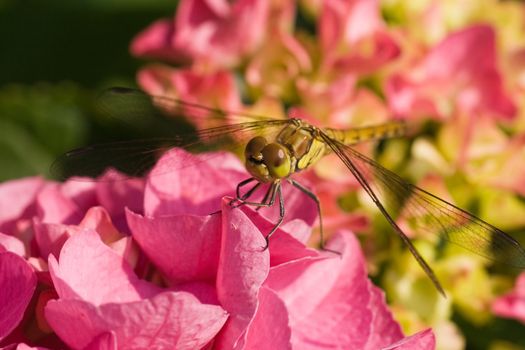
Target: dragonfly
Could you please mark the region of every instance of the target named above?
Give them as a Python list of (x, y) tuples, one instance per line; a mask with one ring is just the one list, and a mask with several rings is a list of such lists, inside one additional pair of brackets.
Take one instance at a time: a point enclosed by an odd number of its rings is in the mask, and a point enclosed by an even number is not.
[[(57, 159), (52, 166), (52, 172), (66, 178), (73, 176), (95, 176), (118, 164), (117, 168), (131, 175), (139, 176), (152, 167), (158, 157), (170, 148), (179, 147), (196, 152), (208, 149), (211, 145), (243, 155), (246, 169), (251, 176), (237, 185), (234, 201), (241, 205), (250, 205), (257, 208), (271, 207), (278, 203), (279, 209), (279, 218), (269, 233), (265, 235), (266, 249), (270, 238), (281, 224), (285, 216), (285, 202), (281, 184), (288, 182), (315, 202), (319, 214), (320, 244), (324, 249), (321, 208), (320, 201), (314, 192), (293, 178), (294, 174), (309, 169), (325, 155), (333, 153), (338, 157), (387, 221), (440, 293), (445, 296), (444, 289), (432, 269), (418, 251), (398, 222), (401, 217), (414, 229), (436, 235), (442, 241), (452, 243), (492, 261), (520, 269), (525, 269), (525, 251), (516, 239), (470, 213), (412, 184), (355, 149), (355, 145), (362, 142), (404, 136), (408, 128), (403, 121), (394, 121), (383, 124), (347, 129), (320, 128), (298, 118), (276, 119), (256, 115), (223, 110), (161, 96), (152, 96), (135, 89), (125, 88), (110, 88), (101, 94), (98, 103), (106, 113), (123, 122), (144, 129), (153, 121), (169, 134), (164, 136), (92, 145), (67, 152)], [(189, 119), (202, 120), (218, 124), (190, 133), (171, 132), (172, 125), (161, 125), (168, 120), (165, 114), (182, 116)], [(268, 187), (261, 200), (250, 200), (263, 185)], [(184, 166), (184, 160), (174, 160), (170, 172)]]

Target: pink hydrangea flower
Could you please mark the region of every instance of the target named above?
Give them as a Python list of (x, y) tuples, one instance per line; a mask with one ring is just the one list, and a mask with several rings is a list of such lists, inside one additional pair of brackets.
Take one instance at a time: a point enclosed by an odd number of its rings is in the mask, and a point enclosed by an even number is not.
[[(46, 264), (49, 255), (58, 255), (65, 241), (82, 228), (78, 226), (86, 212), (93, 217), (100, 217), (98, 229), (107, 242), (115, 245), (130, 262), (136, 260), (136, 252), (128, 246), (116, 243), (118, 239), (131, 241), (123, 232), (127, 230), (123, 215), (126, 206), (140, 212), (142, 207), (143, 185), (140, 179), (112, 184), (106, 181), (95, 183), (91, 181), (69, 181), (63, 184), (45, 181), (37, 177), (11, 181), (0, 185), (0, 206), (5, 209), (0, 220), (0, 251), (8, 251), (17, 255), (22, 262), (27, 265), (30, 273), (38, 278), (38, 288), (26, 283), (26, 291), (19, 290), (19, 297), (23, 298), (27, 292), (31, 301), (21, 312), (27, 312), (23, 320), (19, 318), (15, 328), (1, 345), (17, 342), (33, 343), (38, 339), (41, 345), (52, 348), (63, 348), (64, 344), (49, 329), (43, 313), (45, 303), (56, 295)], [(10, 278), (9, 284), (14, 288), (23, 286), (19, 280), (23, 275), (16, 277), (3, 273), (2, 278)], [(14, 306), (12, 315), (2, 311), (0, 314), (8, 316), (11, 321), (17, 318)], [(0, 332), (10, 333), (7, 323), (2, 325)], [(109, 230), (104, 221), (112, 223), (113, 232)], [(87, 226), (93, 225), (93, 220), (81, 223)], [(12, 264), (13, 272), (22, 267)], [(112, 177), (117, 175), (109, 173), (105, 176)], [(115, 206), (118, 201), (123, 207)], [(113, 225), (119, 226), (118, 231)]]
[(462, 170), (471, 182), (505, 190), (513, 193), (525, 195), (525, 164), (522, 160), (525, 156), (525, 134), (519, 133), (508, 135), (500, 126), (497, 120), (486, 115), (477, 115), (475, 124), (470, 118), (455, 117), (442, 126), (438, 139), (438, 147), (446, 159), (452, 160), (455, 165)]
[[(121, 272), (122, 261), (114, 252), (115, 263), (104, 259), (98, 263), (110, 271), (117, 270), (117, 276), (105, 278), (96, 273), (97, 267), (78, 280), (78, 273), (70, 272), (66, 293), (58, 291), (61, 298), (58, 302), (49, 304), (47, 314), (51, 324), (61, 310), (58, 306), (62, 299), (83, 299), (101, 307), (116, 298), (126, 306), (125, 302), (151, 299), (154, 295), (166, 293), (192, 295), (205, 306), (220, 313), (212, 312), (213, 324), (227, 321), (215, 337), (214, 344), (217, 349), (276, 347), (316, 348), (317, 338), (337, 345), (375, 348), (392, 343), (402, 337), (400, 330), (381, 301), (380, 293), (367, 279), (362, 255), (357, 242), (350, 234), (341, 234), (332, 247), (343, 252), (343, 259), (336, 256), (322, 255), (306, 247), (294, 237), (286, 233), (287, 226), (303, 232), (309, 228), (296, 219), (286, 222), (271, 240), (269, 249), (263, 251), (264, 241), (261, 231), (271, 228), (271, 222), (250, 208), (232, 209), (227, 200), (222, 202), (221, 215), (204, 215), (216, 209), (219, 198), (240, 178), (242, 166), (229, 156), (218, 154), (215, 162), (201, 163), (169, 173), (164, 173), (162, 159), (149, 179), (145, 191), (145, 217), (128, 211), (128, 222), (133, 236), (151, 261), (160, 271), (168, 288), (161, 291), (155, 286), (138, 280), (129, 270)], [(111, 329), (118, 344), (136, 344), (142, 337), (133, 332), (113, 328), (111, 310), (101, 310), (103, 320), (109, 320), (101, 326), (107, 333)], [(68, 246), (76, 240), (70, 239), (66, 244), (71, 257), (83, 256), (91, 243), (110, 254), (110, 250), (102, 245), (94, 232), (80, 234), (84, 239), (75, 246), (80, 252)], [(286, 195), (291, 205), (287, 206), (290, 217), (315, 216), (315, 207), (294, 205), (293, 192)], [(63, 326), (54, 325), (63, 332), (61, 336), (69, 344), (67, 332), (63, 331), (66, 323), (73, 330), (80, 326), (67, 317)], [(68, 270), (59, 274), (55, 262), (49, 262), (53, 278), (64, 280)], [(172, 165), (171, 157), (188, 157), (183, 153), (174, 151), (163, 159)], [(132, 292), (117, 291), (130, 284), (134, 286)], [(76, 266), (73, 271), (78, 271), (80, 265), (66, 262), (63, 267)], [(116, 280), (120, 288), (107, 283)], [(233, 171), (229, 176), (223, 172), (228, 168)], [(100, 257), (106, 255), (95, 251), (94, 256)], [(196, 343), (191, 343), (188, 348), (196, 347)], [(59, 262), (61, 268), (64, 251)], [(74, 332), (69, 337), (79, 337)], [(316, 289), (316, 293), (311, 293), (310, 288)], [(322, 289), (319, 281), (325, 281)], [(126, 312), (119, 309), (117, 315)], [(361, 320), (356, 327), (355, 319)], [(274, 340), (269, 345), (269, 336)], [(331, 282), (327, 279), (329, 270)], [(327, 323), (331, 319), (339, 320)]]
[[(140, 86), (150, 95), (168, 97), (179, 99), (191, 103), (195, 103), (224, 110), (237, 111), (241, 109), (241, 103), (233, 74), (228, 71), (220, 71), (206, 74), (202, 73), (198, 73), (191, 69), (176, 69), (163, 65), (151, 65), (139, 71), (137, 78)], [(210, 127), (210, 120), (206, 119), (206, 115), (195, 116), (190, 121), (194, 123), (200, 128)], [(192, 114), (195, 114), (195, 110), (192, 110)]]
[(329, 0), (322, 2), (321, 12), (318, 23), (321, 49), (323, 56), (323, 67), (339, 72), (362, 74), (367, 74), (375, 71), (386, 63), (397, 57), (400, 52), (398, 45), (392, 36), (388, 32), (380, 13), (379, 2), (375, 0)]
[[(391, 349), (433, 349), (433, 334), (429, 330), (405, 340), (399, 326), (388, 311), (382, 292), (367, 279), (364, 259), (358, 242), (350, 232), (339, 232), (330, 243), (330, 248), (341, 252), (341, 256), (308, 248), (304, 243), (309, 237), (316, 214), (315, 206), (301, 192), (285, 187), (287, 213), (285, 222), (271, 239), (269, 249), (263, 250), (265, 233), (273, 226), (276, 210), (257, 211), (249, 207), (233, 208), (227, 198), (233, 194), (237, 182), (248, 175), (235, 157), (226, 153), (193, 156), (180, 150), (172, 150), (162, 158), (145, 182), (134, 180), (90, 182), (69, 181), (62, 185), (47, 182), (33, 195), (36, 212), (28, 232), (34, 235), (32, 241), (42, 252), (40, 258), (48, 261), (49, 267), (38, 272), (52, 293), (40, 294), (43, 305), (40, 317), (37, 306), (34, 317), (41, 318), (40, 323), (71, 348), (159, 347), (185, 349), (209, 348), (226, 349), (296, 348), (315, 349), (325, 346), (372, 349), (390, 346)], [(21, 266), (28, 271), (26, 282), (17, 284), (23, 292), (17, 293), (17, 299), (8, 297), (14, 309), (23, 311), (34, 292), (36, 281), (34, 269), (15, 253), (0, 253), (0, 260), (7, 254), (8, 264), (0, 263), (0, 279), (13, 280), (12, 272)], [(20, 315), (1, 323), (0, 332), (7, 335), (20, 321)], [(166, 172), (176, 158), (183, 158), (186, 167)], [(117, 229), (113, 223), (123, 216), (122, 229)], [(20, 252), (17, 244), (5, 244)], [(110, 172), (105, 177), (119, 176)]]
[[(32, 177), (0, 185), (0, 232), (13, 234), (22, 230), (24, 223), (31, 219), (36, 213), (35, 198), (44, 184), (44, 180), (38, 177)], [(16, 197), (16, 201), (12, 200)]]
[(185, 0), (180, 2), (175, 19), (159, 20), (146, 29), (136, 37), (131, 46), (131, 52), (137, 56), (154, 57), (163, 60), (179, 62), (185, 60), (194, 60), (199, 65), (218, 67), (227, 67), (237, 65), (242, 58), (251, 53), (259, 46), (265, 35), (267, 28), (269, 2), (262, 0), (239, 0), (232, 4), (226, 1), (196, 0)]
[(295, 81), (302, 76), (312, 74), (314, 66), (311, 54), (307, 49), (304, 42), (294, 35), (294, 21), (296, 14), (296, 2), (285, 2), (274, 2), (271, 7), (267, 37), (263, 42), (256, 55), (251, 57), (244, 72), (244, 77), (255, 95), (259, 96), (272, 97), (284, 102), (293, 101), (295, 97)]
[(492, 309), (493, 313), (499, 316), (507, 318), (512, 318), (520, 321), (525, 324), (525, 274), (521, 274), (516, 281), (516, 284), (513, 291), (495, 300), (492, 305)]
[(246, 69), (245, 78), (250, 87), (260, 95), (274, 97), (286, 101), (294, 100), (295, 82), (301, 75), (311, 73), (313, 66), (309, 54), (297, 38), (290, 33), (282, 30), (277, 27), (271, 29), (272, 36), (272, 40), (266, 40), (256, 56), (251, 59), (249, 64)]
[(6, 250), (1, 244), (0, 246), (0, 336), (0, 341), (5, 338), (16, 328), (23, 318), (26, 309), (36, 288), (37, 280), (36, 273), (24, 259), (16, 254)]
[(164, 291), (156, 285), (138, 278), (123, 257), (102, 242), (96, 231), (87, 229), (72, 236), (65, 244), (60, 255), (60, 263), (51, 255), (49, 262), (50, 271), (59, 299), (48, 303), (45, 311), (47, 320), (58, 336), (73, 348), (81, 348), (100, 341), (99, 337), (104, 334), (111, 335), (119, 347), (137, 348), (167, 344), (183, 349), (202, 348), (222, 326), (228, 316), (220, 307), (199, 302), (196, 296), (186, 292)]
[(442, 118), (449, 116), (456, 110), (471, 115), (479, 113), (485, 113), (506, 119), (514, 117), (516, 113), (516, 106), (505, 89), (503, 78), (497, 64), (497, 56), (494, 29), (487, 25), (475, 25), (451, 34), (440, 43), (434, 47), (418, 62), (410, 62), (406, 73), (396, 73), (387, 82), (386, 91), (389, 104), (394, 113), (405, 116), (434, 116)]

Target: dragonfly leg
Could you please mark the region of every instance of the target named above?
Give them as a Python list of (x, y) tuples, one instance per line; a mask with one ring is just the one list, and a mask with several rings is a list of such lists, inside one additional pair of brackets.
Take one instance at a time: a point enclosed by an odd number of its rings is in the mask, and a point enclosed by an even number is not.
[[(241, 188), (257, 179), (253, 178), (250, 178), (245, 180), (244, 180), (237, 185), (236, 190), (236, 198), (233, 198), (229, 203), (230, 207), (236, 208), (246, 204), (253, 205), (259, 205), (260, 203), (249, 202), (245, 201), (262, 185), (259, 181), (253, 186), (245, 193), (242, 196), (240, 193)], [(262, 203), (266, 201), (272, 188), (270, 187), (265, 196)], [(217, 214), (221, 212), (221, 210), (216, 211), (210, 214), (211, 215)]]
[(264, 201), (262, 202), (256, 202), (239, 199), (235, 199), (240, 202), (241, 205), (248, 205), (256, 207), (271, 207), (275, 203), (275, 199), (277, 194), (277, 187), (280, 187), (280, 184), (277, 182), (271, 185), (269, 190), (270, 194), (269, 196), (270, 198), (269, 202), (265, 203)]
[(244, 201), (250, 197), (255, 191), (256, 190), (260, 187), (261, 183), (259, 182), (258, 182), (244, 194), (240, 197), (237, 197), (242, 201)]
[[(246, 201), (261, 184), (260, 182), (255, 185), (242, 196), (239, 197), (233, 200), (239, 202), (239, 205), (246, 205), (255, 206), (256, 210), (265, 207), (270, 207), (274, 205), (277, 196), (279, 196), (279, 210), (280, 208), (279, 218), (277, 222), (269, 233), (265, 237), (265, 245), (263, 251), (267, 249), (269, 245), (269, 239), (282, 223), (284, 219), (285, 212), (284, 201), (280, 182), (276, 181), (277, 182), (272, 183), (270, 187), (267, 191), (262, 201), (258, 202)], [(244, 184), (251, 182), (246, 180), (241, 183), (241, 188)]]
[[(253, 181), (256, 179), (252, 177), (250, 178), (249, 178), (240, 182), (237, 186), (236, 189), (236, 198), (238, 199), (242, 198), (241, 194), (240, 193), (241, 188)], [(247, 194), (249, 192), (248, 190)], [(249, 195), (246, 197), (247, 198)]]
[[(255, 178), (251, 177), (238, 183), (237, 187), (236, 188), (236, 197), (229, 202), (230, 206), (233, 206), (234, 203), (238, 201), (242, 202), (241, 197), (242, 197), (240, 193), (242, 187), (243, 187), (251, 182), (255, 180)], [(256, 189), (252, 188), (252, 192), (248, 191), (249, 195), (248, 196)], [(241, 205), (243, 204), (238, 204)]]
[(320, 244), (320, 248), (323, 250), (328, 251), (335, 253), (339, 255), (341, 254), (340, 252), (325, 248), (325, 244), (323, 232), (323, 225), (322, 218), (321, 207), (319, 199), (312, 191), (296, 181), (292, 179), (290, 179), (291, 184), (302, 192), (304, 193), (312, 199), (316, 204), (318, 213), (319, 221)]
[[(273, 186), (270, 186), (266, 192), (261, 203), (267, 203), (270, 198), (273, 188)], [(264, 207), (262, 206), (257, 206), (255, 210), (258, 211), (262, 208)]]
[(284, 200), (280, 183), (276, 183), (276, 184), (271, 186), (276, 188), (272, 195), (271, 201), (272, 205), (275, 200), (276, 193), (279, 197), (279, 218), (277, 222), (269, 233), (265, 236), (265, 240), (266, 242), (263, 251), (267, 249), (269, 245), (269, 240), (273, 233), (277, 230), (284, 220), (285, 212)]
[[(238, 196), (230, 201), (230, 205), (235, 208), (238, 207), (247, 203), (246, 200), (247, 199), (261, 186), (261, 182), (258, 182), (253, 186), (245, 193), (242, 195), (240, 195), (240, 187), (252, 181), (248, 181), (248, 182), (242, 181), (246, 183), (241, 183), (237, 186), (236, 195)], [(235, 202), (238, 202), (238, 204), (234, 205)], [(252, 179), (254, 178), (250, 179), (248, 180), (254, 180)]]

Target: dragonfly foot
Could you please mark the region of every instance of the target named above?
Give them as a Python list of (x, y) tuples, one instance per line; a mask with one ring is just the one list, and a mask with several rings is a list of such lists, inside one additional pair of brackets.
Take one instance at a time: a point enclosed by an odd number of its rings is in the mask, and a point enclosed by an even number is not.
[(239, 207), (245, 204), (244, 201), (241, 200), (237, 198), (233, 198), (229, 203), (230, 207), (234, 209)]
[(319, 248), (323, 251), (329, 252), (337, 255), (340, 257), (342, 257), (342, 252), (341, 252), (327, 248), (323, 247)]
[(265, 239), (265, 244), (261, 251), (262, 252), (266, 251), (269, 247), (269, 237), (268, 236), (264, 237)]

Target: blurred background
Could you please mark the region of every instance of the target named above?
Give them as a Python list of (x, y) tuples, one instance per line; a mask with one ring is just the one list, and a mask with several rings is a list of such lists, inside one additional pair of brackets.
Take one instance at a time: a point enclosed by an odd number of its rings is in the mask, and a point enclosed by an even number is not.
[[(177, 2), (169, 0), (86, 0), (74, 2), (51, 0), (0, 0), (0, 141), (0, 181), (38, 174), (49, 176), (49, 166), (57, 156), (73, 148), (129, 136), (121, 127), (107, 124), (106, 119), (96, 108), (96, 97), (103, 89), (113, 86), (137, 87), (137, 73), (148, 61), (130, 55), (130, 44), (138, 34), (159, 18), (173, 17)], [(393, 312), (408, 335), (430, 325), (441, 342), (440, 349), (473, 349), (510, 350), (525, 349), (525, 327), (519, 321), (494, 315), (490, 308), (496, 298), (514, 290), (516, 272), (491, 275), (490, 266), (464, 259), (461, 253), (449, 252), (436, 267), (438, 275), (453, 282), (446, 286), (452, 292), (446, 300), (437, 294), (412, 258), (396, 244), (378, 234), (371, 243), (364, 239), (374, 281), (386, 290)], [(384, 163), (392, 165), (419, 184), (425, 183), (438, 193), (443, 188), (424, 176), (431, 171), (439, 174), (448, 188), (439, 194), (456, 193), (455, 200), (483, 218), (519, 236), (525, 235), (525, 202), (521, 183), (525, 183), (524, 175), (514, 184), (490, 186), (493, 174), (478, 178), (481, 161), (488, 157), (481, 146), (476, 149), (481, 157), (468, 159), (470, 168), (458, 170), (455, 154), (461, 121), (448, 112), (449, 105), (436, 104), (442, 116), (432, 120), (426, 137), (408, 142), (397, 141), (377, 153)], [(493, 60), (499, 62), (509, 58), (512, 49), (525, 47), (523, 40), (525, 8), (522, 1), (488, 1), (482, 5), (477, 1), (405, 1), (385, 0), (380, 3), (380, 13), (400, 51), (411, 54), (419, 59), (451, 34), (479, 23), (488, 23), (496, 34), (500, 55)], [(508, 112), (509, 108), (502, 102), (495, 106), (480, 106), (492, 114), (502, 114), (503, 126), (487, 127), (488, 132), (477, 137), (487, 144), (498, 138), (510, 155), (518, 155), (517, 159), (508, 160), (508, 169), (503, 166), (504, 160), (498, 159), (501, 172), (510, 173), (525, 161), (522, 143), (525, 128), (522, 90), (525, 78), (519, 81), (514, 66), (502, 64), (502, 72), (517, 79), (510, 84), (517, 111)], [(381, 81), (392, 73), (363, 69), (355, 73), (355, 90), (365, 90), (386, 106)], [(297, 22), (311, 38), (315, 34), (315, 1), (303, 1), (305, 10), (299, 13)], [(424, 19), (437, 21), (431, 30), (420, 24), (422, 8), (431, 7), (443, 4), (442, 17)], [(309, 97), (309, 91), (297, 89), (292, 97), (286, 92), (276, 96), (289, 105), (322, 100)], [(405, 71), (412, 63), (403, 59), (395, 61), (396, 54), (387, 52), (377, 67), (392, 59), (393, 70)], [(243, 91), (242, 99), (256, 100), (265, 94), (252, 86), (252, 92)], [(426, 170), (413, 166), (412, 157), (427, 160)], [(358, 95), (367, 116), (369, 97), (356, 93), (349, 101)], [(359, 197), (344, 197), (349, 209), (357, 205)], [(398, 160), (394, 150), (401, 148), (407, 159)], [(447, 91), (453, 96), (465, 86), (460, 84)], [(321, 77), (328, 83), (337, 83), (333, 76)], [(517, 116), (512, 123), (504, 117), (511, 114)], [(319, 57), (312, 54), (312, 66), (318, 63)], [(419, 249), (431, 251), (429, 247), (420, 242)], [(306, 77), (317, 83), (313, 74), (305, 73)], [(442, 97), (440, 89), (428, 94)], [(245, 73), (244, 61), (237, 69)], [(458, 71), (473, 64), (467, 61)], [(304, 44), (311, 53), (308, 40)], [(483, 46), (483, 40), (473, 47)], [(484, 88), (496, 82), (490, 81)]]
[(37, 174), (49, 174), (49, 166), (58, 155), (76, 147), (114, 138), (121, 128), (109, 126), (99, 120), (103, 118), (97, 110), (95, 101), (97, 95), (105, 88), (118, 85), (136, 87), (135, 76), (142, 62), (129, 54), (129, 46), (132, 39), (137, 33), (159, 17), (170, 17), (174, 11), (174, 1), (160, 0), (128, 0), (106, 1), (93, 0), (74, 2), (53, 0), (44, 2), (36, 0), (22, 1), (0, 0), (0, 9), (0, 124), (0, 180), (4, 180)]

